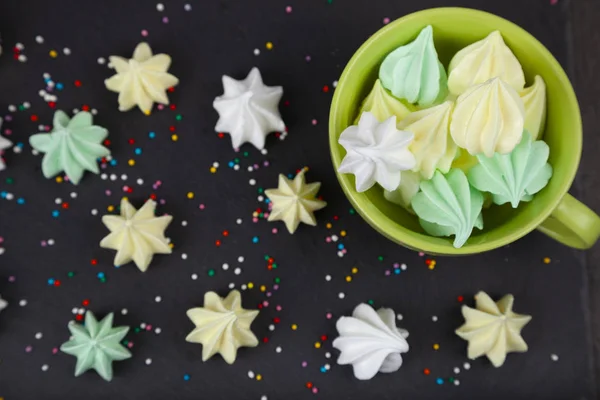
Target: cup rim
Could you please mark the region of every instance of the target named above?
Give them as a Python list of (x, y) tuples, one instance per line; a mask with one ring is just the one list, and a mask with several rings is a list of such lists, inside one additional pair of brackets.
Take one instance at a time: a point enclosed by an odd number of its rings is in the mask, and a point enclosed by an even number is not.
[[(458, 255), (473, 254), (492, 250), (514, 242), (532, 231), (551, 215), (569, 189), (575, 177), (581, 157), (583, 135), (582, 130), (581, 114), (575, 93), (570, 81), (562, 67), (549, 50), (531, 34), (516, 24), (502, 17), (484, 11), (459, 7), (441, 7), (414, 12), (398, 19), (381, 28), (359, 47), (345, 67), (338, 81), (331, 105), (329, 119), (329, 144), (333, 166), (339, 183), (350, 202), (363, 219), (376, 230), (389, 239), (410, 248), (431, 254), (450, 255)], [(538, 48), (543, 57), (565, 89), (566, 101), (574, 106), (577, 112), (574, 118), (573, 147), (576, 156), (574, 162), (565, 167), (564, 178), (559, 191), (544, 207), (538, 214), (519, 229), (490, 241), (454, 248), (450, 243), (444, 245), (428, 241), (423, 233), (417, 236), (391, 219), (377, 208), (372, 206), (365, 193), (358, 193), (350, 181), (349, 176), (338, 172), (342, 157), (341, 152), (337, 150), (339, 133), (335, 131), (341, 108), (340, 103), (342, 98), (347, 95), (345, 91), (345, 84), (364, 52), (377, 42), (381, 36), (392, 30), (400, 29), (403, 24), (414, 19), (424, 20), (438, 14), (442, 14), (446, 17), (457, 15), (486, 19), (511, 28), (521, 34), (519, 40), (526, 41), (528, 46)]]

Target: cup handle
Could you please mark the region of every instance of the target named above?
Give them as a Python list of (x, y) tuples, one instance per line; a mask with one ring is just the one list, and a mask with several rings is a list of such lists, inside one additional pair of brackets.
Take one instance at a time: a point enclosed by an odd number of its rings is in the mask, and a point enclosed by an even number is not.
[(558, 206), (552, 213), (537, 229), (552, 238), (568, 246), (578, 249), (588, 249), (594, 245), (600, 236), (600, 217), (588, 207), (567, 193), (562, 199)]

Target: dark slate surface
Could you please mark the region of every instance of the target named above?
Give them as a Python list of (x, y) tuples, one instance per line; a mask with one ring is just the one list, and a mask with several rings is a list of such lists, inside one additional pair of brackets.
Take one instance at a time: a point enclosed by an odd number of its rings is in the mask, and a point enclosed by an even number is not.
[[(593, 399), (595, 392), (589, 312), (598, 309), (597, 293), (590, 304), (587, 279), (595, 283), (598, 246), (590, 253), (572, 251), (535, 232), (507, 248), (472, 257), (437, 258), (434, 271), (427, 269), (425, 258), (385, 240), (349, 211), (329, 161), (326, 124), (332, 89), (325, 93), (322, 86), (331, 86), (356, 48), (388, 18), (394, 19), (421, 8), (448, 5), (445, 1), (423, 0), (414, 4), (398, 1), (207, 1), (191, 3), (193, 10), (186, 12), (182, 1), (164, 1), (166, 10), (159, 14), (153, 1), (45, 2), (40, 1), (0, 2), (0, 25), (5, 53), (0, 59), (0, 110), (28, 101), (32, 108), (13, 113), (11, 140), (25, 143), (22, 153), (6, 152), (8, 170), (0, 173), (0, 188), (26, 200), (23, 205), (0, 198), (0, 233), (5, 251), (0, 257), (0, 294), (11, 303), (0, 315), (0, 396), (5, 399), (136, 398), (286, 399), (307, 398), (352, 399), (378, 398)], [(594, 78), (593, 58), (584, 45), (593, 26), (593, 13), (598, 11), (595, 0), (576, 2), (470, 0), (454, 4), (489, 10), (520, 24), (541, 40), (570, 72), (577, 71), (576, 88), (580, 96), (586, 128), (584, 166), (573, 192), (597, 207), (598, 161), (590, 147), (598, 146), (596, 89), (586, 83)], [(98, 110), (95, 122), (110, 129), (111, 150), (119, 165), (107, 168), (106, 174), (127, 174), (127, 180), (109, 181), (87, 174), (79, 186), (42, 179), (39, 157), (33, 156), (26, 140), (40, 124), (51, 124), (52, 111), (38, 95), (46, 71), (66, 88), (58, 94), (58, 107), (67, 110), (88, 105)], [(247, 146), (248, 157), (232, 151), (227, 137), (220, 140), (212, 130), (217, 117), (210, 103), (221, 92), (220, 75), (243, 78), (253, 65), (260, 68), (267, 84), (284, 86), (286, 105), (280, 107), (290, 133), (284, 141), (269, 137), (266, 156)], [(370, 300), (404, 315), (399, 325), (409, 330), (411, 348), (400, 371), (365, 382), (354, 380), (351, 368), (335, 365), (336, 351), (331, 349), (335, 317), (350, 313), (357, 303)], [(202, 303), (204, 291), (213, 290), (226, 295), (229, 283), (257, 285), (243, 293), (245, 307), (252, 308), (267, 298), (256, 287), (264, 283), (271, 290), (275, 276), (282, 280), (252, 327), (262, 343), (255, 349), (242, 349), (232, 367), (218, 357), (201, 363), (201, 346), (185, 343), (184, 338), (193, 327), (184, 311)], [(99, 249), (98, 242), (107, 232), (92, 209), (104, 214), (108, 205), (118, 205), (124, 184), (134, 188), (129, 197), (138, 206), (152, 193), (166, 202), (158, 210), (175, 216), (167, 234), (175, 244), (174, 255), (157, 257), (145, 275), (131, 265), (116, 269), (111, 265), (115, 252)], [(516, 295), (515, 311), (534, 316), (522, 333), (530, 347), (529, 353), (510, 355), (504, 367), (496, 370), (484, 359), (471, 362), (471, 370), (463, 371), (467, 344), (452, 333), (461, 323), (459, 296), (468, 304), (479, 289), (498, 297), (508, 292)], [(104, 89), (103, 81), (112, 72), (95, 60), (113, 54), (128, 56), (143, 38), (157, 51), (173, 56), (172, 72), (182, 80), (170, 97), (178, 110), (155, 111), (149, 118), (136, 111), (118, 113), (115, 94)], [(129, 333), (134, 358), (115, 364), (115, 379), (108, 384), (92, 372), (73, 378), (75, 358), (51, 351), (68, 338), (67, 323), (85, 298), (99, 317), (114, 310), (117, 324), (159, 326), (163, 332)], [(330, 205), (318, 214), (319, 227), (301, 227), (294, 236), (286, 234), (282, 224), (252, 223), (252, 212), (265, 204), (257, 200), (258, 189), (276, 186), (278, 172), (288, 173), (309, 165), (308, 179), (323, 182), (321, 193)], [(326, 237), (348, 232), (341, 240), (348, 252), (342, 259)], [(11, 47), (18, 42), (25, 44), (26, 64), (12, 59)], [(383, 275), (396, 262), (409, 265), (398, 277)], [(271, 166), (248, 173), (247, 166), (268, 160)], [(273, 256), (279, 268), (268, 271), (264, 255)], [(241, 159), (239, 172), (226, 165), (237, 156)], [(359, 270), (349, 284), (344, 279), (355, 265)], [(248, 370), (262, 375), (262, 381), (248, 378)], [(68, 210), (55, 203), (56, 197), (69, 202)], [(214, 175), (208, 170), (215, 161), (221, 165)], [(55, 245), (42, 247), (39, 242), (53, 238)], [(305, 387), (308, 381), (318, 388), (317, 395)], [(47, 285), (50, 278), (61, 280), (59, 287)], [(170, 141), (172, 124), (180, 140)], [(54, 60), (47, 53), (54, 48), (60, 54)], [(106, 283), (99, 282), (98, 272), (106, 273)], [(327, 334), (320, 350), (313, 345)], [(328, 363), (332, 368), (323, 374), (319, 368)], [(447, 381), (450, 377), (460, 380), (460, 387)], [(53, 209), (62, 211), (58, 219), (51, 216)], [(62, 47), (69, 47), (73, 54), (64, 56)], [(275, 45), (270, 52), (264, 46), (269, 40)], [(136, 158), (135, 167), (126, 165), (129, 158)], [(159, 189), (151, 188), (156, 180), (163, 181)], [(148, 131), (156, 131), (156, 139), (148, 139)], [(134, 156), (134, 147), (142, 148), (142, 155)], [(35, 44), (38, 33), (46, 43)]]

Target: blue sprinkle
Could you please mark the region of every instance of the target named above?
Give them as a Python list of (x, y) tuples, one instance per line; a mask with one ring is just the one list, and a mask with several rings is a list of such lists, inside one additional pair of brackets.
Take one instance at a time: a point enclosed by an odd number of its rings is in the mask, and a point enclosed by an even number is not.
[(55, 89), (62, 90), (64, 86), (63, 85), (62, 83), (56, 83), (55, 87), (57, 88)]
[(152, 132), (148, 132), (150, 133), (148, 134), (151, 139), (155, 138), (156, 135), (154, 131), (150, 131)]
[(57, 218), (58, 218), (58, 217), (60, 214), (61, 213), (57, 210), (53, 210), (55, 211), (52, 211), (52, 217)]
[(97, 275), (98, 279), (99, 277), (100, 279), (105, 277), (105, 274), (103, 272), (99, 272)]
[(397, 276), (398, 275), (401, 273), (401, 270), (399, 269), (395, 269), (394, 272)]
[(19, 142), (14, 146), (22, 149), (24, 145), (22, 142)]
[(25, 203), (25, 199), (21, 198), (18, 198), (17, 201), (18, 204), (23, 204)]
[(264, 201), (266, 202), (264, 203), (270, 203), (270, 199), (268, 198), (267, 197)]
[(339, 250), (340, 250), (344, 249), (344, 245), (340, 243), (341, 244), (337, 244), (339, 245), (337, 246)]
[(183, 376), (183, 378), (186, 382), (187, 381), (190, 379), (190, 375), (186, 374)]
[(256, 236), (255, 235), (252, 239), (253, 244), (254, 243), (258, 243), (259, 242), (259, 238)]
[(440, 385), (444, 383), (442, 382), (444, 382), (442, 378), (437, 378), (436, 381), (437, 384)]
[(51, 279), (48, 279), (48, 283), (49, 285), (53, 285), (55, 281), (53, 278), (49, 278)]
[(142, 153), (142, 149), (140, 148), (136, 148), (135, 150), (135, 154), (138, 155), (140, 155)]
[(233, 168), (234, 164), (234, 163), (235, 162), (232, 161), (228, 162), (228, 166), (231, 168)]
[(320, 369), (321, 372), (324, 373), (326, 372), (326, 369), (323, 365)]
[(6, 191), (2, 191), (1, 193), (0, 191), (0, 197), (5, 198), (6, 198), (7, 194), (7, 193)]
[(112, 166), (116, 166), (117, 164), (117, 163), (116, 159), (112, 159), (110, 162), (111, 167)]

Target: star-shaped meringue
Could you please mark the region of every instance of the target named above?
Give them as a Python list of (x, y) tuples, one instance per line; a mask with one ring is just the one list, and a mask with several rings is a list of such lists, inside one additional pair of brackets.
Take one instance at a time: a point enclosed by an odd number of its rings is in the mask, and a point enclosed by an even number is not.
[(107, 381), (111, 381), (113, 376), (112, 362), (124, 360), (130, 358), (131, 354), (120, 342), (125, 336), (129, 330), (128, 326), (113, 327), (113, 314), (111, 313), (98, 322), (91, 311), (87, 311), (85, 315), (85, 326), (72, 321), (69, 323), (68, 328), (72, 336), (70, 340), (61, 345), (60, 350), (64, 353), (78, 357), (75, 369), (75, 377), (79, 376), (90, 369), (94, 369), (101, 377)]
[(167, 240), (163, 234), (173, 217), (168, 215), (157, 217), (155, 215), (156, 202), (150, 199), (137, 211), (126, 198), (123, 198), (120, 205), (121, 215), (106, 215), (102, 217), (102, 222), (112, 232), (99, 243), (101, 247), (118, 251), (114, 260), (115, 265), (120, 266), (133, 261), (142, 272), (146, 271), (152, 259), (154, 254), (170, 254), (172, 251)]
[(264, 85), (260, 71), (256, 67), (251, 70), (246, 79), (239, 81), (227, 76), (221, 77), (224, 89), (224, 94), (215, 98), (213, 106), (219, 114), (219, 119), (215, 127), (216, 132), (228, 132), (231, 136), (233, 149), (239, 148), (243, 143), (249, 142), (259, 149), (264, 149), (266, 136), (271, 132), (285, 130), (285, 125), (278, 110), (278, 104), (283, 93), (282, 86), (271, 87)]
[(147, 43), (143, 42), (137, 45), (134, 51), (132, 59), (127, 59), (117, 56), (109, 56), (110, 63), (115, 69), (117, 73), (105, 81), (105, 85), (109, 90), (119, 93), (119, 111), (127, 111), (137, 105), (142, 112), (149, 114), (154, 103), (169, 104), (166, 90), (178, 84), (178, 79), (167, 72), (171, 63), (171, 58), (166, 54), (159, 54), (153, 55), (151, 48)]
[(325, 207), (327, 203), (315, 197), (320, 187), (320, 182), (310, 183), (305, 182), (304, 170), (301, 170), (293, 180), (289, 180), (282, 174), (279, 175), (278, 189), (269, 189), (265, 191), (266, 196), (270, 199), (272, 206), (269, 216), (268, 221), (283, 220), (290, 234), (293, 234), (301, 222), (314, 226), (316, 225), (316, 219), (313, 212)]
[(207, 360), (219, 352), (228, 364), (232, 364), (236, 358), (239, 347), (255, 347), (259, 344), (257, 339), (250, 329), (251, 324), (258, 314), (259, 310), (247, 310), (242, 308), (241, 296), (239, 291), (233, 289), (224, 300), (214, 292), (206, 292), (204, 298), (204, 307), (194, 308), (187, 311), (187, 315), (196, 327), (186, 338), (187, 342), (203, 344), (202, 357), (203, 362)]
[(475, 359), (485, 354), (495, 367), (502, 366), (508, 352), (526, 352), (528, 348), (520, 333), (523, 327), (531, 320), (531, 316), (517, 314), (512, 311), (514, 298), (510, 293), (496, 303), (484, 292), (480, 291), (475, 297), (476, 301), (476, 309), (466, 306), (462, 306), (462, 313), (466, 323), (456, 330), (456, 334), (469, 342), (468, 349), (468, 359)]
[(401, 180), (401, 172), (412, 169), (416, 164), (415, 157), (408, 148), (414, 137), (413, 133), (396, 129), (396, 116), (392, 116), (380, 123), (371, 112), (363, 112), (357, 125), (353, 125), (345, 129), (339, 137), (339, 142), (347, 152), (338, 169), (339, 173), (350, 173), (355, 175), (356, 191), (363, 192), (371, 188), (375, 183), (379, 183), (385, 190), (394, 191), (399, 187)]
[(78, 184), (86, 170), (98, 174), (99, 170), (97, 163), (97, 159), (110, 155), (110, 151), (101, 144), (108, 135), (108, 131), (104, 128), (93, 124), (93, 118), (91, 113), (83, 111), (77, 113), (72, 119), (65, 112), (58, 110), (54, 113), (52, 133), (39, 133), (31, 136), (29, 142), (34, 149), (45, 154), (42, 161), (42, 171), (45, 178), (50, 178), (64, 171), (70, 181), (74, 184)]
[[(0, 154), (3, 152), (1, 151), (7, 149), (12, 146), (12, 142), (0, 135)], [(5, 170), (6, 166), (1, 156), (0, 159), (0, 171)], [(0, 129), (3, 121), (0, 117)]]
[(8, 302), (3, 299), (0, 296), (0, 311), (7, 307), (8, 303)]

